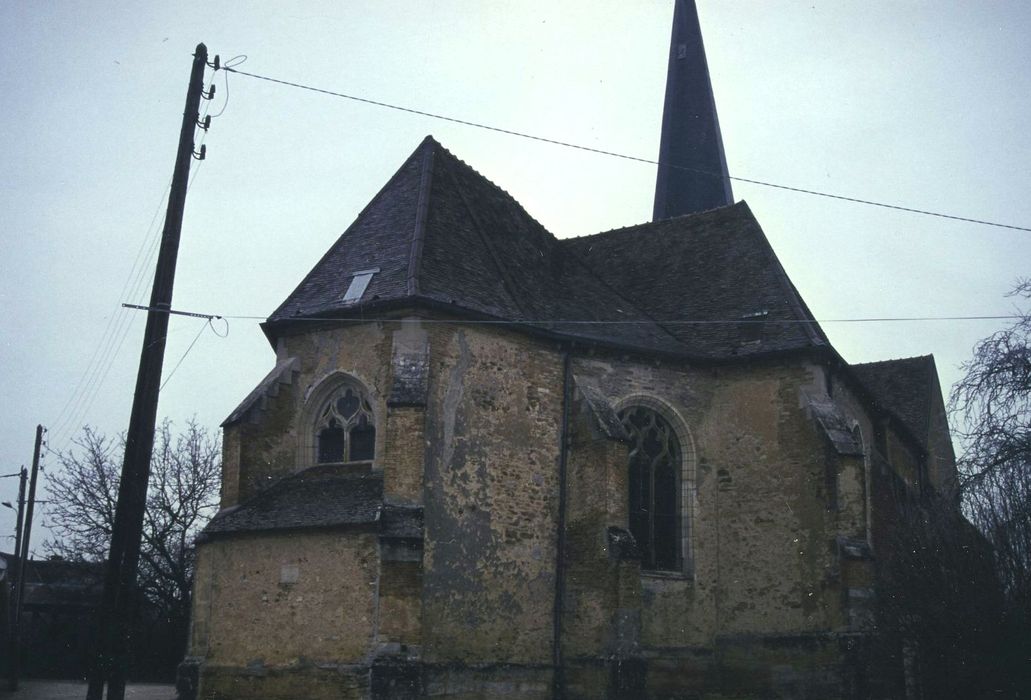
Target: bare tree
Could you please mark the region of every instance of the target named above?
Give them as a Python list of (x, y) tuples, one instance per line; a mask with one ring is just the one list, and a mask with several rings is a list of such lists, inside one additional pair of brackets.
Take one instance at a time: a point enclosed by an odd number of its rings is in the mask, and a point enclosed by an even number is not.
[[(995, 333), (977, 344), (972, 359), (963, 365), (965, 377), (953, 387), (950, 408), (964, 449), (960, 461), (965, 509), (972, 522), (984, 533), (994, 548), (999, 575), (1007, 594), (1010, 613), (1022, 616), (1026, 622), (1031, 622), (1031, 309), (1018, 310), (1018, 319), (1009, 327)], [(1031, 280), (1022, 280), (1009, 295), (1027, 300), (1031, 299)]]
[[(156, 431), (141, 550), (138, 583), (140, 594), (161, 619), (179, 634), (185, 634), (189, 616), (191, 584), (194, 562), (193, 539), (216, 509), (221, 467), (219, 440), (191, 420), (183, 432), (173, 436), (171, 424), (166, 419)], [(118, 440), (110, 439), (86, 426), (74, 447), (58, 457), (63, 469), (52, 474), (48, 486), (49, 518), (56, 540), (46, 543), (50, 552), (72, 560), (101, 561), (106, 557), (112, 532), (124, 446), (124, 436)]]
[(118, 444), (86, 425), (81, 437), (73, 440), (74, 449), (59, 454), (62, 471), (51, 471), (47, 486), (49, 502), (48, 512), (52, 530), (60, 539), (46, 542), (46, 547), (50, 552), (71, 560), (99, 561), (104, 559), (111, 538), (120, 470), (119, 458), (121, 451)]
[(966, 376), (954, 386), (950, 402), (950, 410), (963, 451), (959, 462), (964, 511), (991, 544), (995, 568), (1005, 596), (1006, 631), (1012, 643), (1005, 645), (1006, 653), (1012, 656), (1013, 667), (1024, 666), (1025, 677), (1014, 682), (1031, 684), (1031, 673), (1027, 669), (1026, 658), (1031, 652), (1031, 483), (1031, 307), (1031, 280), (1021, 280), (1009, 295), (1023, 301), (1014, 323), (979, 342), (974, 349), (972, 359), (962, 366)]
[[(984, 475), (1009, 469), (1025, 470), (1031, 463), (1031, 308), (1018, 308), (1016, 323), (982, 340), (974, 347), (972, 359), (962, 365), (965, 375), (953, 388), (949, 409), (956, 424), (955, 433), (962, 441), (964, 450), (959, 464), (964, 482), (980, 480)], [(1031, 279), (1020, 281), (1008, 296), (1031, 300)]]

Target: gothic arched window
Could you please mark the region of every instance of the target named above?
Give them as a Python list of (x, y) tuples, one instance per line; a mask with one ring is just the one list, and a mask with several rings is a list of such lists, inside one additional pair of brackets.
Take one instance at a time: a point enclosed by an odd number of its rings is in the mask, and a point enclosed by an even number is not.
[(671, 424), (655, 410), (642, 406), (631, 406), (620, 412), (620, 419), (630, 438), (629, 469), (629, 527), (642, 553), (642, 569), (664, 571), (680, 571), (682, 567), (681, 524), (681, 496), (680, 473), (682, 461), (681, 445)]
[(332, 393), (318, 414), (314, 429), (317, 463), (335, 463), (373, 460), (375, 451), (375, 433), (374, 416), (368, 397), (357, 385), (344, 383)]

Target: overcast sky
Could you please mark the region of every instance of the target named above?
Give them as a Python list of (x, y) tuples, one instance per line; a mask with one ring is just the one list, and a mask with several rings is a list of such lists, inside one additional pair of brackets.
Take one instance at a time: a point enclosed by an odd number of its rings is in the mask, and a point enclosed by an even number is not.
[[(0, 475), (30, 464), (35, 424), (48, 426), (50, 449), (64, 449), (85, 423), (113, 436), (127, 427), (144, 321), (142, 313), (120, 310), (121, 302), (145, 303), (172, 167), (193, 49), (201, 40), (224, 60), (243, 53), (250, 72), (645, 158), (656, 158), (673, 0), (472, 0), (201, 3), (41, 2), (0, 2), (0, 143), (6, 167), (0, 194), (2, 233)], [(1031, 2), (699, 1), (699, 11), (731, 175), (1031, 228), (1029, 187), (1031, 91)], [(237, 76), (208, 73), (217, 86), (206, 161), (194, 169), (182, 237), (174, 301), (177, 309), (225, 315), (268, 316), (427, 133), (507, 191), (558, 237), (582, 235), (649, 220), (656, 168), (464, 127)], [(839, 202), (735, 182), (734, 198), (748, 201), (794, 283), (818, 319), (1006, 314), (1014, 308), (1003, 294), (1030, 271), (1031, 234)], [(229, 337), (219, 338), (199, 320), (173, 316), (165, 361), (166, 375), (198, 339), (162, 393), (159, 413), (181, 423), (191, 416), (214, 429), (273, 365), (273, 353), (254, 320), (229, 319)], [(1001, 326), (999, 321), (903, 323), (827, 323), (824, 327), (838, 351), (851, 363), (933, 353), (946, 388), (975, 341)], [(17, 479), (0, 479), (0, 500), (15, 500)], [(13, 512), (0, 507), (0, 535), (13, 534)]]

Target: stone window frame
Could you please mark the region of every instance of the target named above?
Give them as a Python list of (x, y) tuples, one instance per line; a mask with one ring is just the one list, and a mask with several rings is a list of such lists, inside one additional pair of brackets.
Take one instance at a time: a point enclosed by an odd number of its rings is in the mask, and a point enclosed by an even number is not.
[(678, 571), (642, 569), (642, 574), (648, 576), (693, 578), (695, 566), (693, 541), (695, 530), (695, 515), (698, 510), (697, 475), (697, 450), (693, 436), (686, 422), (677, 410), (665, 400), (649, 394), (633, 394), (620, 399), (614, 407), (617, 415), (629, 407), (643, 407), (655, 411), (671, 426), (679, 443), (681, 453), (679, 501), (680, 505), (680, 544), (681, 566)]
[(865, 538), (868, 546), (872, 549), (873, 544), (872, 529), (872, 496), (871, 453), (874, 448), (869, 443), (866, 438), (866, 433), (861, 422), (853, 416), (849, 416), (848, 424), (850, 433), (862, 451), (863, 469), (863, 481), (864, 491), (863, 498)]
[[(299, 467), (375, 463), (381, 453), (382, 432), (385, 427), (378, 397), (368, 383), (352, 373), (337, 370), (327, 374), (317, 381), (307, 393), (297, 434), (298, 441), (297, 454)], [(319, 462), (317, 432), (320, 419), (327, 404), (336, 393), (349, 386), (364, 396), (369, 406), (375, 435), (372, 459), (355, 461), (331, 462)]]

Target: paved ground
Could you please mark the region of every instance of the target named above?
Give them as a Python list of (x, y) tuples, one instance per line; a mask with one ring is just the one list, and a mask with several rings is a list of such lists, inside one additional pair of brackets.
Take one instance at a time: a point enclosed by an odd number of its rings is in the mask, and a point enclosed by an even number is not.
[[(87, 687), (85, 683), (70, 681), (48, 681), (24, 680), (20, 682), (18, 691), (8, 691), (6, 680), (4, 678), (0, 688), (0, 697), (4, 700), (84, 700)], [(176, 700), (176, 693), (173, 685), (151, 684), (129, 684), (126, 688), (126, 700)]]

